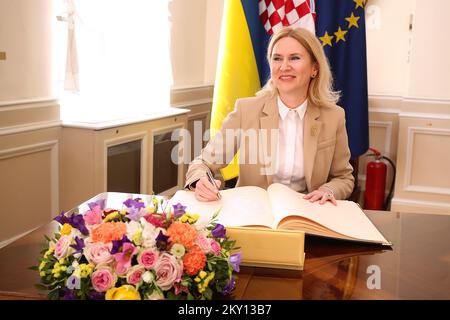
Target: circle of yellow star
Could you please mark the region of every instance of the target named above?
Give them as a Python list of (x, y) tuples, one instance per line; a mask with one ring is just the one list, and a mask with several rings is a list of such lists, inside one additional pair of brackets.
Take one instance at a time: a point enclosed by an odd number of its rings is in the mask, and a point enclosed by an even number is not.
[(345, 41), (346, 41), (345, 36), (345, 34), (349, 31), (343, 30), (342, 30), (340, 26), (338, 30), (338, 31), (334, 33), (336, 37), (336, 42), (337, 44), (340, 40)]
[(359, 7), (363, 8), (365, 1), (366, 0), (353, 0), (356, 4), (356, 8), (354, 9), (357, 9)]
[(353, 11), (351, 15), (351, 16), (344, 19), (347, 20), (349, 23), (348, 27), (349, 29), (353, 26), (354, 26), (358, 28), (359, 28), (357, 21), (361, 18), (357, 16), (354, 16)]
[(322, 41), (322, 46), (328, 45), (332, 46), (332, 39), (335, 37), (333, 36), (328, 35), (328, 34), (327, 30), (324, 35), (324, 36), (318, 38)]

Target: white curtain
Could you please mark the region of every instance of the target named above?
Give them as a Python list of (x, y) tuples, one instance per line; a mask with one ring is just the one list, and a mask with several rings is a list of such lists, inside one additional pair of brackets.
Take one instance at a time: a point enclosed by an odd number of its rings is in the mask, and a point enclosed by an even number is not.
[[(96, 122), (148, 115), (170, 107), (170, 87), (172, 83), (172, 75), (170, 57), (169, 0), (65, 0), (68, 32), (65, 39), (60, 38), (67, 49), (64, 91), (61, 94), (61, 115), (63, 120)], [(69, 23), (73, 20), (73, 26)]]

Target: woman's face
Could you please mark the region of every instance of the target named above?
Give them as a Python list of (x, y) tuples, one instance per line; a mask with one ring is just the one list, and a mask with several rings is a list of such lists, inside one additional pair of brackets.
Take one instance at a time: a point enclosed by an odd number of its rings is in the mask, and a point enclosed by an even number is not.
[(289, 94), (304, 95), (306, 96), (311, 77), (316, 76), (318, 69), (316, 63), (313, 62), (311, 56), (307, 51), (296, 39), (289, 37), (284, 37), (276, 42), (273, 48), (270, 65), (272, 78), (280, 94)]

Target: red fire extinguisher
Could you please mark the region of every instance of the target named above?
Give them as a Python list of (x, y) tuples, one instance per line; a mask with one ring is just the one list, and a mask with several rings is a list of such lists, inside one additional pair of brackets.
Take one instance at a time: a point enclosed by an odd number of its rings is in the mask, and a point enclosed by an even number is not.
[(374, 156), (375, 159), (367, 163), (366, 176), (366, 182), (364, 198), (364, 208), (371, 210), (386, 210), (392, 195), (394, 181), (392, 182), (388, 196), (385, 201), (385, 193), (387, 173), (387, 166), (383, 159), (387, 160), (391, 164), (394, 171), (394, 179), (395, 181), (395, 167), (392, 161), (383, 155), (377, 150), (373, 148), (368, 148), (374, 153), (367, 156)]

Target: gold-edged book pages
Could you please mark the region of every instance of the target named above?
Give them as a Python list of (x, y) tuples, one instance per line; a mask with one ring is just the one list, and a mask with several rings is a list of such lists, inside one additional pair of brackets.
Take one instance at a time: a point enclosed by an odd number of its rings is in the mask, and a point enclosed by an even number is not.
[(227, 227), (227, 234), (229, 238), (236, 241), (236, 246), (240, 248), (239, 250), (242, 254), (241, 264), (245, 266), (251, 266), (273, 268), (278, 268), (296, 270), (303, 270), (305, 255), (304, 251), (305, 233), (300, 231), (280, 230), (266, 228), (250, 227)]

